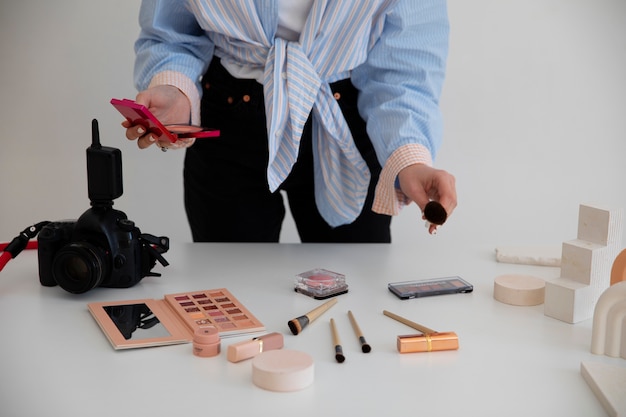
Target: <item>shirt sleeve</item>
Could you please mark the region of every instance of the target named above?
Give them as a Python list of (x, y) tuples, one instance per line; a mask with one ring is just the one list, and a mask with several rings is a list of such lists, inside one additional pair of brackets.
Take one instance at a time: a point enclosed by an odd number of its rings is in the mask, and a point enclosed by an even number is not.
[(378, 182), (373, 209), (377, 212), (390, 215), (397, 214), (400, 206), (407, 202), (406, 197), (395, 189), (395, 181), (400, 170), (409, 165), (417, 163), (432, 164), (442, 140), (443, 126), (439, 100), (444, 80), (448, 50), (449, 25), (445, 0), (400, 0), (387, 14), (380, 37), (375, 39), (367, 60), (352, 72), (352, 82), (360, 92), (358, 105), (362, 116), (367, 123), (367, 130), (383, 169)]
[(213, 56), (214, 45), (199, 25), (193, 13), (188, 7), (187, 2), (159, 0), (143, 0), (141, 6), (139, 14), (140, 34), (135, 44), (135, 50), (136, 56), (134, 74), (135, 85), (140, 92), (150, 86), (166, 84), (176, 86), (189, 98), (192, 110), (191, 124), (200, 124), (200, 100), (201, 90), (200, 81)]

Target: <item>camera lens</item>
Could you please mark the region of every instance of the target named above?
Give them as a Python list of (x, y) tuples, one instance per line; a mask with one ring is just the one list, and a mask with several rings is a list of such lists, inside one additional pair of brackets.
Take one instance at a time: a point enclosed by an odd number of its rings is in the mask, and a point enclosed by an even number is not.
[(78, 294), (83, 293), (97, 286), (101, 283), (108, 273), (107, 260), (105, 252), (88, 243), (80, 242), (67, 245), (58, 251), (54, 259), (52, 266), (53, 276), (57, 284), (70, 293)]

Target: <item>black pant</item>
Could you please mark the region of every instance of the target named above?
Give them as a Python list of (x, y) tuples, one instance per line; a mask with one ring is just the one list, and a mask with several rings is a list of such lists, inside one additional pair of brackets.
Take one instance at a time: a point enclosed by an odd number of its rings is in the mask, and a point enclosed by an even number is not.
[[(186, 210), (194, 242), (278, 242), (285, 211), (281, 193), (269, 191), (267, 179), (268, 150), (266, 121), (262, 86), (254, 80), (234, 79), (215, 58), (202, 81), (204, 90), (201, 106), (203, 126), (221, 129), (221, 137), (216, 139), (199, 139), (186, 151), (184, 175)], [(314, 197), (313, 168), (310, 118), (305, 127), (297, 162), (292, 171), (280, 188), (286, 192), (290, 209), (302, 242), (367, 242), (389, 243), (391, 217), (371, 212), (374, 189), (381, 169), (356, 106), (357, 92), (348, 79), (331, 85), (354, 137), (356, 145), (371, 171), (372, 177), (363, 211), (353, 223), (333, 228), (326, 223), (317, 210)]]

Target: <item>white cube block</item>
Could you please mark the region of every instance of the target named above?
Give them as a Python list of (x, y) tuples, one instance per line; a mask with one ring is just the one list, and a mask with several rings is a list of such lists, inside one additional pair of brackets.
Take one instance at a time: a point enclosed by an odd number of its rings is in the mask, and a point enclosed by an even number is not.
[(619, 251), (621, 242), (623, 210), (619, 209), (614, 210), (584, 205), (580, 205), (579, 212), (578, 238), (568, 242), (564, 242), (562, 248), (561, 271), (560, 278), (546, 283), (544, 313), (548, 316), (556, 318), (569, 323), (575, 323), (593, 317), (595, 305), (603, 292), (609, 287), (611, 280), (611, 267)]
[(572, 324), (592, 318), (596, 302), (599, 297), (592, 287), (575, 281), (563, 278), (559, 278), (545, 283), (545, 293), (544, 314), (562, 321)]
[(603, 290), (609, 286), (610, 280), (610, 270), (612, 261), (616, 255), (616, 247), (609, 247), (581, 240), (573, 240), (568, 242), (564, 242), (562, 248), (561, 277), (571, 279), (581, 283), (594, 286)]
[(622, 209), (614, 209), (594, 207), (587, 205), (580, 205), (579, 210), (578, 239), (587, 241), (603, 245), (612, 245), (620, 242), (622, 234)]

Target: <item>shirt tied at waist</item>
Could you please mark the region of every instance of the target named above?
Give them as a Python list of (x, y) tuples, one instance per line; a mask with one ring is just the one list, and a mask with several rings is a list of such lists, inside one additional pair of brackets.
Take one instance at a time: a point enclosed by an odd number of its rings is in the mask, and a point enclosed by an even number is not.
[(287, 177), (296, 161), (303, 129), (310, 114), (312, 118), (312, 142), (314, 163), (315, 195), (318, 210), (329, 225), (334, 227), (352, 222), (360, 213), (363, 207), (370, 179), (370, 173), (354, 142), (350, 131), (328, 83), (322, 80), (300, 44), (277, 38), (268, 53), (264, 75), (264, 89), (268, 127), (269, 157), (267, 173), (270, 190), (275, 191)]

